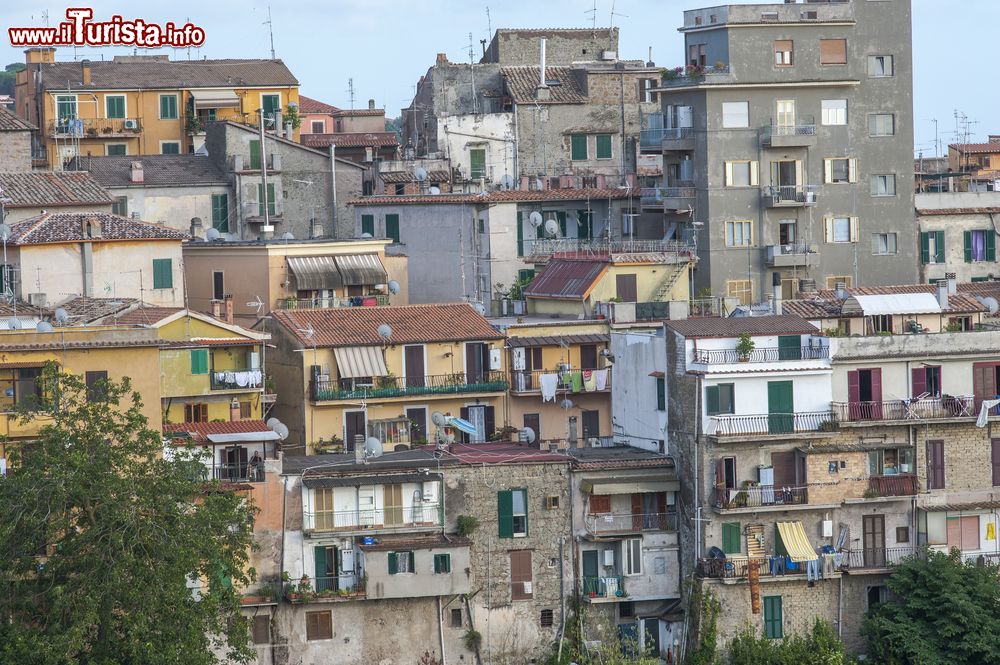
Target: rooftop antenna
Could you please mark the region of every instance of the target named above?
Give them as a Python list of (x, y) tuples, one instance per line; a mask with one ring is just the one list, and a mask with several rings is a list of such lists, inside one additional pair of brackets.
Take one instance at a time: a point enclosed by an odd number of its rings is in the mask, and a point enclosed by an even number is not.
[[(488, 34), (487, 36), (490, 40), (492, 37), (492, 32), (491, 18), (490, 9), (488, 4), (485, 9), (487, 18), (488, 26)], [(47, 18), (47, 12), (46, 15)]]
[(473, 110), (474, 114), (479, 114), (479, 108), (478, 99), (476, 93), (475, 78), (474, 63), (474, 42), (472, 32), (468, 34), (469, 38), (468, 49), (470, 64), (470, 75), (472, 92)]
[(353, 83), (353, 78), (349, 78), (348, 84), (348, 88), (347, 92), (349, 93), (350, 109), (353, 110), (354, 106), (355, 95)]
[(268, 20), (262, 23), (268, 26), (270, 41), (270, 51), (272, 60), (276, 59), (274, 46), (273, 33), (273, 25), (271, 17), (271, 7), (269, 4), (267, 9), (268, 13)]
[(255, 310), (255, 311), (258, 316), (260, 315), (264, 305), (259, 295), (257, 295), (254, 300), (246, 303), (246, 306)]
[(615, 16), (621, 16), (619, 17), (629, 18), (629, 16), (615, 11), (615, 0), (612, 0), (612, 3), (610, 15), (610, 27), (614, 27)]
[(597, 0), (594, 0), (593, 8), (584, 12), (591, 15), (592, 29), (596, 30), (597, 6)]

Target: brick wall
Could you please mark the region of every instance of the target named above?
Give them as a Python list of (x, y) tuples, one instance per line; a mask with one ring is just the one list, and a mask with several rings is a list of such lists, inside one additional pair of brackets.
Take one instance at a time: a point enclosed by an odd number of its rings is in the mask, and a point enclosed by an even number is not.
[(0, 132), (0, 163), (4, 171), (13, 172), (22, 172), (31, 171), (31, 133), (26, 131), (11, 131), (9, 132)]

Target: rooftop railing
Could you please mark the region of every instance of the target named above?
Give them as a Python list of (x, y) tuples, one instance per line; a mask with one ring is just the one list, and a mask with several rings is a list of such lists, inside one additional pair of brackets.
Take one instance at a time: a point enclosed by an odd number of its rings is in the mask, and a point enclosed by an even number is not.
[(747, 354), (741, 355), (736, 349), (699, 349), (694, 352), (694, 362), (701, 364), (724, 364), (744, 362), (757, 363), (767, 363), (781, 361), (819, 360), (829, 358), (829, 346), (803, 346), (801, 347), (769, 347), (755, 348)]
[(333, 380), (314, 380), (310, 382), (310, 398), (315, 401), (325, 401), (329, 400), (386, 398), (415, 395), (457, 394), (479, 392), (502, 392), (508, 389), (508, 376), (506, 372), (498, 371), (490, 371), (477, 374), (458, 373), (443, 375), (413, 376), (402, 377), (390, 376)]
[(600, 239), (558, 238), (556, 239), (536, 239), (525, 242), (526, 253), (532, 256), (551, 256), (561, 258), (571, 258), (575, 256), (598, 257), (606, 257), (617, 254), (644, 254), (653, 253), (676, 254), (687, 259), (694, 255), (694, 244), (672, 240), (640, 239), (626, 239), (614, 240)]
[(668, 512), (666, 513), (621, 513), (589, 514), (585, 516), (585, 526), (589, 534), (597, 536), (605, 535), (635, 533), (651, 531), (677, 531), (677, 512)]
[(882, 547), (853, 549), (846, 552), (846, 560), (845, 565), (850, 569), (878, 569), (899, 566), (905, 559), (918, 555), (920, 550), (912, 546), (899, 546), (897, 547)]
[(143, 129), (139, 118), (122, 118), (116, 119), (102, 118), (94, 119), (72, 118), (65, 118), (48, 122), (47, 130), (50, 136), (89, 138), (132, 136), (140, 134)]
[(829, 411), (815, 412), (780, 413), (743, 415), (723, 415), (711, 416), (707, 436), (726, 437), (761, 435), (773, 435), (810, 432), (829, 431), (835, 428), (834, 414)]

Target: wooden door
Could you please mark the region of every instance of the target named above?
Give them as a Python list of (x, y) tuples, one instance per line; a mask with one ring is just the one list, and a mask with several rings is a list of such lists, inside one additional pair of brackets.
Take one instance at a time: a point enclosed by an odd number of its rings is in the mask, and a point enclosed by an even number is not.
[(927, 489), (944, 489), (945, 484), (943, 440), (930, 440), (926, 442), (927, 462)]
[(511, 600), (522, 600), (531, 599), (533, 595), (533, 589), (531, 588), (532, 576), (531, 550), (510, 551), (511, 579)]
[(408, 345), (404, 347), (404, 368), (406, 387), (425, 387), (425, 381), (424, 350), (424, 345)]
[(366, 430), (365, 415), (365, 411), (349, 411), (344, 413), (345, 423), (345, 437), (344, 441), (346, 451), (355, 451), (355, 440), (357, 436), (361, 436), (363, 441), (367, 435)]
[(635, 274), (620, 274), (616, 276), (616, 296), (623, 302), (637, 302), (637, 286)]
[(768, 386), (768, 418), (769, 434), (789, 433), (794, 431), (793, 381), (769, 381)]
[(398, 484), (383, 485), (383, 507), (384, 519), (383, 524), (387, 526), (396, 526), (404, 524), (402, 486)]
[(795, 451), (771, 452), (771, 464), (773, 468), (774, 477), (773, 484), (775, 488), (779, 488), (792, 487), (796, 486), (796, 462)]
[(974, 363), (973, 368), (974, 391), (975, 401), (975, 412), (978, 413), (980, 409), (982, 401), (995, 399), (997, 397), (996, 374), (996, 363), (985, 362), (987, 363)]
[(880, 568), (886, 565), (885, 551), (885, 528), (883, 515), (863, 515), (863, 549), (865, 565), (870, 568)]
[(995, 487), (1000, 485), (1000, 439), (991, 439), (991, 455), (992, 477), (992, 485)]

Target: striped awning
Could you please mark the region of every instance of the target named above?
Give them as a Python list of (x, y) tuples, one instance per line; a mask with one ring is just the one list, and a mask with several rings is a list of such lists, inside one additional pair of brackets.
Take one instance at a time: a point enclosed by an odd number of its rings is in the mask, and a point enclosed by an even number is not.
[(340, 378), (354, 378), (384, 376), (388, 374), (381, 348), (368, 346), (359, 347), (343, 347), (334, 349), (339, 374)]
[(386, 271), (381, 263), (377, 254), (358, 254), (354, 255), (340, 255), (335, 257), (344, 285), (353, 286), (384, 284), (388, 281)]
[(195, 110), (204, 109), (233, 108), (240, 108), (240, 101), (235, 91), (231, 89), (198, 89), (189, 91), (194, 101)]
[(803, 562), (815, 560), (819, 557), (814, 548), (807, 537), (801, 522), (777, 522), (777, 528), (782, 541), (791, 561), (796, 562)]
[(289, 268), (295, 276), (297, 290), (317, 290), (343, 288), (344, 284), (333, 257), (329, 256), (318, 256), (316, 257), (289, 257), (287, 260)]

